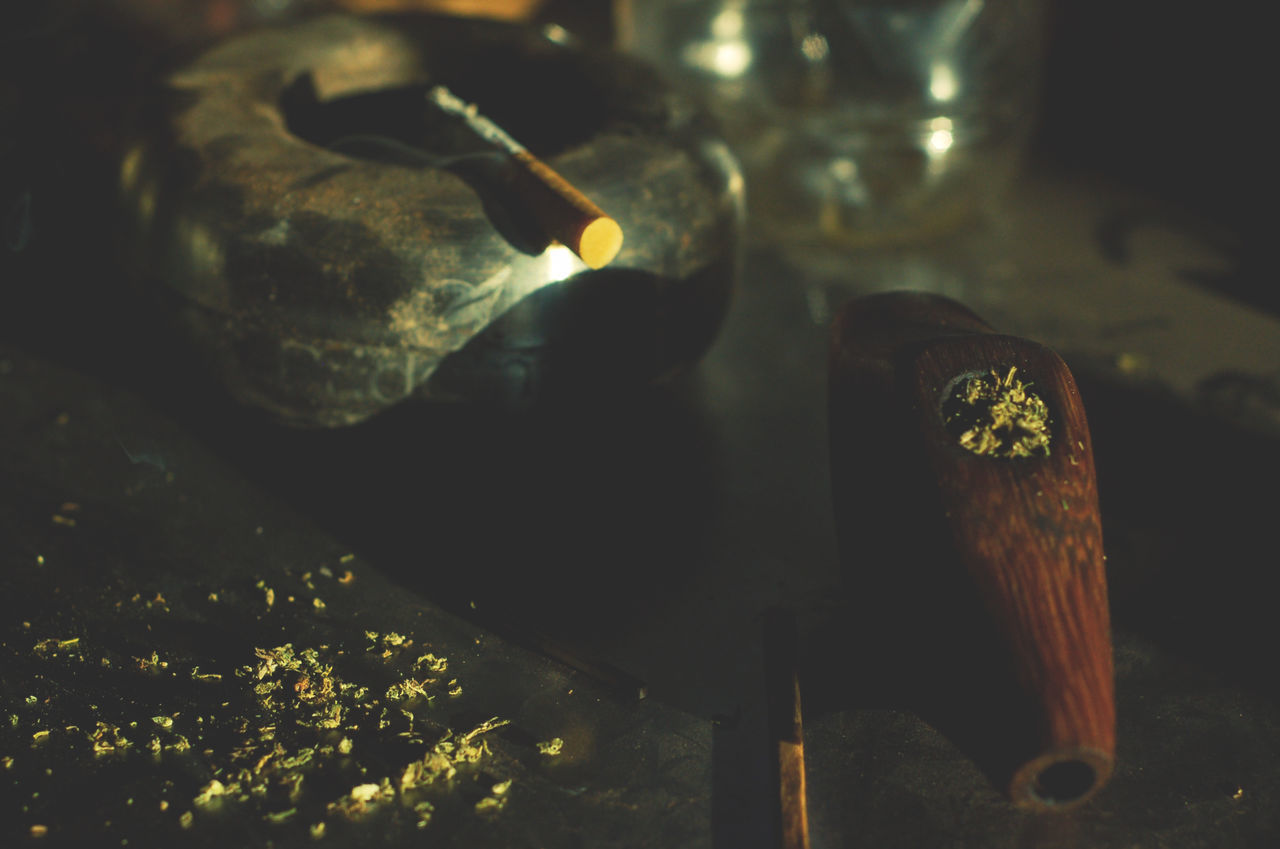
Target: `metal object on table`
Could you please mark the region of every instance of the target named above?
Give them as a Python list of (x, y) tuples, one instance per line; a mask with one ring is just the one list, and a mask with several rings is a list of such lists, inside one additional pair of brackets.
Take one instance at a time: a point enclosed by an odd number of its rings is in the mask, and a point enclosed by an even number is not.
[[(737, 268), (743, 185), (734, 159), (702, 113), (633, 59), (554, 43), (531, 29), (494, 22), (422, 15), (363, 17), (334, 15), (252, 33), (224, 42), (169, 76), (140, 138), (122, 157), (119, 180), (132, 231), (129, 249), (136, 274), (165, 301), (231, 394), (291, 424), (328, 426), (354, 423), (411, 397), (524, 405), (557, 396), (597, 393), (658, 378), (695, 361), (710, 345), (726, 311)], [(592, 271), (562, 246), (551, 243), (513, 190), (513, 164), (428, 104), (425, 93), (440, 84), (472, 103), (617, 220), (627, 240), (610, 267)]]
[[(921, 293), (895, 292), (855, 299), (839, 314), (832, 337), (830, 398), (832, 473), (838, 530), (855, 591), (868, 593), (876, 606), (892, 610), (893, 629), (914, 632), (899, 641), (918, 641), (921, 653), (947, 669), (930, 670), (926, 659), (910, 673), (943, 682), (932, 694), (944, 715), (975, 742), (976, 755), (1018, 806), (1054, 811), (1080, 805), (1106, 783), (1115, 765), (1115, 712), (1110, 623), (1091, 439), (1077, 388), (1068, 367), (1051, 350), (1022, 338), (997, 334), (971, 312), (953, 300)], [(967, 688), (975, 700), (967, 717), (955, 712)]]

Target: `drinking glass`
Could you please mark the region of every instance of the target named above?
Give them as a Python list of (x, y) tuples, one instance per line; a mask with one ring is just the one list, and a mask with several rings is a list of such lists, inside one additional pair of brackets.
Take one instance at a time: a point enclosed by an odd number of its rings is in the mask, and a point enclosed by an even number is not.
[(991, 206), (1016, 173), (1034, 118), (1043, 43), (1043, 0), (618, 0), (614, 14), (620, 46), (654, 63), (675, 80), (705, 96), (744, 166), (751, 223), (756, 234), (803, 241), (812, 237), (857, 245), (914, 242), (951, 229)]

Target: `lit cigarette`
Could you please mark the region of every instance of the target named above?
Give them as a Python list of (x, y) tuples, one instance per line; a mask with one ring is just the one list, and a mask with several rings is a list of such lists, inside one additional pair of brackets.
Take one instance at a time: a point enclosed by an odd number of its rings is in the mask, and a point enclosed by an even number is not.
[(427, 94), (428, 100), (442, 110), (463, 120), (479, 136), (507, 153), (518, 165), (527, 178), (519, 183), (523, 198), (530, 206), (547, 235), (572, 250), (589, 268), (598, 269), (612, 261), (619, 252), (623, 238), (620, 226), (564, 178), (536, 157), (491, 120), (479, 113), (476, 106), (465, 102), (443, 86), (434, 86)]

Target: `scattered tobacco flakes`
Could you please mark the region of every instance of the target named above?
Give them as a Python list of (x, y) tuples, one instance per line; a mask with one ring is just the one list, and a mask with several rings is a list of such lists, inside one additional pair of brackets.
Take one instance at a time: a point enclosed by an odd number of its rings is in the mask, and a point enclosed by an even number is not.
[[(129, 599), (130, 604), (140, 605), (148, 610), (158, 609), (166, 613), (170, 612), (168, 602), (163, 593), (158, 591), (152, 598), (144, 598), (142, 593), (134, 593)], [(120, 602), (117, 602), (115, 606), (120, 607)]]
[[(296, 801), (308, 776), (319, 766), (350, 756), (356, 747), (351, 737), (344, 734), (336, 739), (323, 735), (348, 730), (364, 735), (389, 730), (407, 743), (428, 746), (424, 754), (401, 769), (394, 784), (389, 776), (378, 782), (361, 782), (325, 806), (327, 815), (358, 819), (383, 802), (430, 785), (447, 785), (492, 754), (484, 735), (509, 723), (496, 716), (464, 732), (455, 732), (419, 715), (429, 708), (439, 691), (447, 692), (452, 683), (434, 677), (406, 676), (388, 686), (380, 699), (369, 686), (351, 681), (336, 672), (327, 646), (297, 649), (290, 643), (275, 647), (255, 649), (256, 663), (242, 666), (236, 674), (250, 683), (262, 717), (274, 717), (277, 722), (258, 725), (258, 740), (248, 736), (232, 755), (232, 760), (245, 765), (227, 773), (235, 776), (243, 798), (266, 795), (269, 787), (291, 786), (290, 801)], [(366, 632), (370, 650), (385, 660), (399, 658), (399, 651), (413, 646), (413, 640), (398, 634)], [(283, 731), (294, 740), (309, 729), (316, 745), (289, 750), (274, 738)], [(446, 659), (427, 653), (410, 664), (413, 669), (445, 669)], [(429, 822), (434, 806), (424, 808), (417, 797), (411, 800), (418, 828)]]
[(39, 641), (34, 645), (32, 650), (34, 654), (43, 659), (48, 659), (63, 656), (72, 657), (78, 660), (83, 660), (83, 654), (78, 651), (81, 637), (73, 637), (67, 639), (49, 638)]
[(122, 734), (119, 726), (98, 720), (95, 725), (95, 729), (90, 736), (93, 752), (97, 756), (123, 751), (131, 747), (133, 743)]
[(428, 692), (428, 686), (437, 682), (438, 679), (425, 678), (420, 680), (413, 678), (406, 678), (401, 681), (393, 684), (386, 691), (385, 698), (392, 701), (416, 698), (434, 699), (434, 694)]
[(193, 802), (198, 807), (208, 806), (212, 800), (226, 795), (238, 793), (240, 788), (238, 783), (232, 782), (230, 786), (223, 784), (219, 779), (213, 779), (201, 789), (199, 793), (194, 797)]
[(510, 721), (495, 717), (482, 723), (466, 733), (460, 735), (448, 729), (422, 758), (406, 765), (399, 779), (400, 790), (408, 790), (454, 778), (463, 764), (476, 764), (491, 753), (487, 741), (480, 736), (507, 725)]
[(563, 738), (555, 737), (548, 741), (539, 742), (535, 745), (539, 753), (550, 756), (557, 756), (562, 752), (564, 744)]
[(447, 670), (448, 666), (447, 658), (443, 657), (439, 657), (432, 653), (428, 653), (419, 657), (414, 661), (413, 665), (415, 669), (425, 669), (433, 673), (442, 674)]
[(506, 805), (508, 792), (512, 782), (508, 780), (492, 785), (490, 794), (475, 803), (475, 810), (479, 813), (486, 813), (500, 810)]
[(377, 653), (384, 659), (390, 659), (397, 656), (402, 652), (409, 649), (414, 645), (413, 640), (395, 632), (381, 633), (367, 630), (364, 635), (369, 642), (366, 651)]
[(256, 588), (262, 590), (264, 594), (264, 598), (267, 608), (270, 609), (274, 606), (275, 600), (275, 591), (272, 587), (267, 586), (265, 580), (259, 580), (256, 584)]
[(962, 447), (978, 455), (999, 458), (1021, 458), (1050, 455), (1050, 419), (1047, 404), (1031, 389), (1032, 385), (1017, 378), (1017, 367), (1011, 367), (1003, 377), (997, 370), (960, 379), (943, 405), (943, 417), (946, 427)]
[[(170, 781), (156, 791), (160, 814), (186, 830), (236, 810), (277, 827), (305, 829), (312, 839), (324, 837), (336, 818), (357, 822), (377, 808), (411, 828), (423, 829), (439, 818), (438, 807), (447, 806), (452, 813), (491, 816), (505, 808), (513, 787), (510, 755), (495, 756), (490, 736), (510, 723), (499, 716), (454, 730), (441, 705), (461, 695), (464, 684), (451, 673), (449, 659), (409, 636), (395, 632), (364, 631), (367, 652), (342, 652), (325, 645), (282, 644), (254, 648), (238, 668), (208, 673), (189, 659), (152, 650), (146, 655), (117, 654), (113, 665), (91, 636), (54, 636), (32, 643), (32, 656), (45, 663), (64, 662), (68, 656), (113, 670), (112, 675), (137, 677), (149, 699), (132, 718), (119, 706), (104, 712), (96, 705), (32, 696), (11, 696), (16, 712), (9, 714), (11, 727), (26, 731), (34, 760), (86, 751), (108, 770), (113, 760), (143, 758), (159, 766), (173, 756), (185, 775), (202, 775), (203, 784), (179, 789)], [(192, 709), (193, 692), (206, 693), (214, 681), (228, 700), (206, 715), (208, 707)], [(136, 593), (132, 602), (167, 613), (164, 596), (157, 592), (149, 603)], [(564, 742), (557, 739), (537, 746), (541, 754), (557, 754)], [(272, 587), (257, 581), (269, 605), (275, 603)], [(11, 752), (4, 754), (0, 766), (17, 772)]]
[(413, 809), (416, 819), (416, 824), (418, 828), (425, 828), (430, 822), (435, 810), (434, 805), (428, 801), (423, 800), (414, 804)]
[(395, 791), (387, 778), (380, 783), (364, 783), (353, 787), (350, 792), (338, 799), (328, 804), (328, 813), (341, 815), (349, 819), (360, 819), (377, 803), (395, 798)]
[(161, 658), (156, 651), (152, 651), (149, 657), (137, 657), (133, 658), (139, 670), (147, 673), (157, 674), (169, 668), (169, 662)]

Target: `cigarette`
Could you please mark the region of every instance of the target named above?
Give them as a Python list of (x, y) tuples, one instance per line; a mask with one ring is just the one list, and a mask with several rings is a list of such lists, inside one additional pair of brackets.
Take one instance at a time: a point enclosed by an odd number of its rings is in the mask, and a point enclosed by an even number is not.
[(771, 609), (765, 616), (764, 641), (767, 706), (770, 747), (776, 773), (776, 786), (778, 793), (779, 835), (778, 844), (781, 849), (810, 849), (805, 780), (803, 730), (798, 667), (797, 630), (794, 614), (778, 609)]
[(467, 103), (439, 84), (428, 91), (427, 99), (443, 111), (461, 119), (480, 137), (508, 154), (519, 167), (523, 178), (517, 184), (523, 200), (527, 202), (548, 237), (568, 247), (590, 268), (597, 269), (606, 265), (616, 257), (622, 245), (623, 234), (619, 224), (564, 178), (530, 152), (490, 119), (480, 114), (476, 105)]

